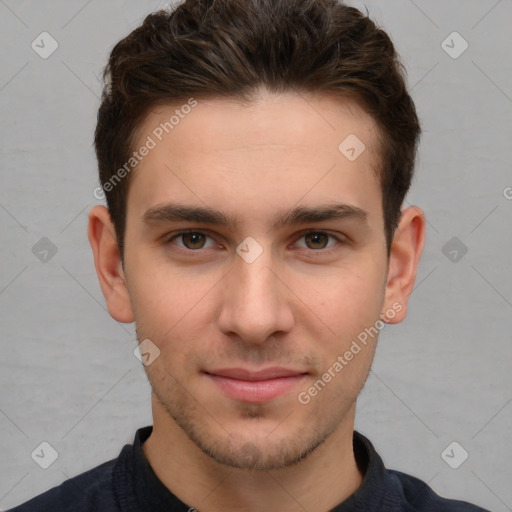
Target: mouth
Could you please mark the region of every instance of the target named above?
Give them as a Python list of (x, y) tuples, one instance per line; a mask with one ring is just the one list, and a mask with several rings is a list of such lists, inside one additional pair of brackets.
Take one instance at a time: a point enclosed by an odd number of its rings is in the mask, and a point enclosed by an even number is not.
[(229, 368), (206, 371), (204, 373), (224, 394), (233, 399), (238, 401), (252, 403), (263, 403), (268, 402), (281, 396), (290, 391), (300, 383), (309, 373), (281, 367), (272, 367), (254, 371), (242, 368)]

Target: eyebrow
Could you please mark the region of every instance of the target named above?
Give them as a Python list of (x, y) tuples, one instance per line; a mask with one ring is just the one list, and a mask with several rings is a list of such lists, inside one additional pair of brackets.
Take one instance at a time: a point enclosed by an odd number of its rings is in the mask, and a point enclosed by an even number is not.
[(149, 209), (144, 213), (142, 218), (144, 222), (149, 223), (180, 221), (188, 221), (207, 224), (227, 226), (231, 224), (236, 224), (235, 219), (220, 211), (207, 207), (198, 207), (179, 204), (169, 204), (158, 205)]
[(279, 227), (289, 225), (301, 224), (326, 221), (331, 220), (339, 220), (352, 219), (360, 221), (366, 221), (367, 217), (367, 212), (360, 208), (351, 205), (343, 204), (333, 204), (314, 207), (297, 207), (286, 213), (279, 218), (273, 227)]
[[(221, 211), (206, 207), (200, 207), (171, 203), (151, 207), (143, 214), (142, 219), (146, 224), (180, 221), (194, 222), (204, 224), (224, 226), (236, 226), (238, 223), (235, 217), (228, 215)], [(367, 212), (356, 206), (345, 204), (329, 204), (312, 207), (296, 207), (280, 216), (274, 224), (274, 228), (284, 226), (336, 220), (352, 219), (361, 222), (365, 222), (367, 218)]]

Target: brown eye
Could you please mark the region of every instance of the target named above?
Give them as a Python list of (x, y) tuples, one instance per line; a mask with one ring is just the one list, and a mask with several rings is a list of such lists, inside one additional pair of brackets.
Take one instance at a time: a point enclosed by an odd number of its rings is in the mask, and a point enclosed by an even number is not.
[(200, 249), (204, 247), (206, 239), (206, 235), (198, 232), (191, 232), (189, 233), (185, 233), (180, 236), (182, 240), (184, 246), (188, 249)]
[(201, 231), (190, 230), (178, 232), (169, 237), (164, 243), (172, 250), (181, 251), (181, 254), (188, 253), (190, 256), (192, 252), (199, 253), (213, 249), (219, 248), (219, 246), (211, 235)]
[(329, 235), (325, 233), (321, 232), (312, 232), (308, 233), (304, 236), (306, 243), (307, 247), (311, 249), (324, 249), (327, 245), (329, 241)]

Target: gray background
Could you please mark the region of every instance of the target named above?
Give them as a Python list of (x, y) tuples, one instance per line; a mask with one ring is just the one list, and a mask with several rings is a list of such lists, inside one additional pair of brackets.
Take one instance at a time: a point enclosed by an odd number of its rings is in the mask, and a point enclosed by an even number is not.
[[(465, 499), (495, 511), (512, 510), (512, 356), (511, 217), (512, 202), (511, 143), (512, 127), (511, 0), (436, 1), (382, 0), (365, 3), (372, 17), (388, 30), (404, 60), (424, 131), (415, 183), (407, 200), (424, 208), (429, 222), (428, 238), (407, 320), (402, 325), (386, 327), (382, 333), (374, 367), (359, 402), (356, 428), (371, 438), (388, 466), (418, 476), (443, 495)], [(98, 186), (92, 141), (100, 90), (99, 75), (113, 44), (139, 24), (145, 14), (166, 4), (154, 1), (0, 1), (1, 69), (1, 159), (0, 220), (2, 229), (0, 289), (2, 348), (0, 427), (0, 508), (5, 510), (89, 468), (115, 457), (124, 444), (132, 441), (135, 429), (151, 423), (149, 388), (142, 367), (132, 353), (136, 345), (133, 326), (115, 323), (106, 312), (86, 235), (87, 212), (96, 201), (92, 191)], [(43, 440), (58, 451), (58, 459), (45, 471), (30, 456)], [(453, 470), (440, 455), (455, 440), (470, 454), (468, 460)], [(60, 45), (48, 59), (41, 58), (30, 46), (46, 30)], [(470, 46), (457, 59), (448, 55), (440, 43), (456, 30)], [(461, 51), (463, 41), (452, 35), (446, 42), (452, 53)], [(54, 256), (44, 241), (32, 247), (46, 236), (58, 249)], [(460, 460), (461, 448), (449, 453), (452, 462)]]

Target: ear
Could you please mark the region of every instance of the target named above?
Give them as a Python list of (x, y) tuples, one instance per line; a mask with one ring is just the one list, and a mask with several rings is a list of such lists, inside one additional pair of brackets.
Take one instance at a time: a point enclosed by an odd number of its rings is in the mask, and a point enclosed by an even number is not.
[(381, 318), (384, 322), (392, 324), (401, 322), (406, 318), (408, 300), (413, 290), (419, 261), (425, 242), (426, 222), (424, 212), (415, 205), (402, 211), (401, 217), (393, 238), (389, 259), (387, 280), (385, 291), (385, 298)]
[(99, 205), (92, 208), (89, 214), (88, 237), (94, 256), (95, 267), (103, 294), (106, 300), (108, 310), (111, 316), (119, 322), (127, 323), (135, 321), (132, 310), (116, 237), (115, 232), (108, 209), (104, 206)]

